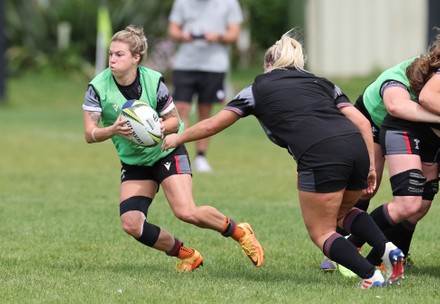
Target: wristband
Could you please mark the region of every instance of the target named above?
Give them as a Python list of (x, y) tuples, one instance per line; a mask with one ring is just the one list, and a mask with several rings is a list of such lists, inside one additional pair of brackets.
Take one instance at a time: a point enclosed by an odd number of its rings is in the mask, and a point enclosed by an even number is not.
[(96, 139), (94, 134), (96, 129), (98, 128), (93, 128), (91, 134), (91, 136), (94, 142), (97, 142), (97, 139)]

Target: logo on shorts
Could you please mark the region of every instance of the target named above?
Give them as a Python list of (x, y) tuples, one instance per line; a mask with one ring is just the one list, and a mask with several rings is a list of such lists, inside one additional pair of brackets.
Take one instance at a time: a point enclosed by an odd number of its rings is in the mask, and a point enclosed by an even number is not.
[(168, 171), (170, 170), (171, 162), (168, 162), (164, 163), (164, 165)]
[(415, 149), (417, 149), (418, 151), (419, 147), (420, 140), (416, 139), (414, 139), (415, 145)]
[(125, 178), (125, 174), (126, 170), (124, 169), (122, 169), (121, 172), (121, 180), (124, 180)]

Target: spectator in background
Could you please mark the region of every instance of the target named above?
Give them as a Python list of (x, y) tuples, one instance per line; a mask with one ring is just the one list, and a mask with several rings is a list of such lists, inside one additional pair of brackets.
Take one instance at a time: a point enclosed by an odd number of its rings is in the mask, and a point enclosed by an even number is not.
[[(225, 96), (224, 87), (225, 76), (229, 68), (229, 45), (235, 43), (239, 36), (241, 23), (243, 19), (241, 8), (237, 0), (175, 0), (169, 18), (168, 34), (174, 40), (180, 42), (173, 66), (174, 101), (180, 116), (187, 128), (190, 124), (189, 119), (194, 94), (198, 95), (198, 120), (203, 120), (210, 117), (214, 104), (224, 100)], [(206, 158), (209, 141), (209, 137), (196, 142), (196, 154), (193, 166), (195, 171), (202, 172), (208, 172), (213, 171)]]

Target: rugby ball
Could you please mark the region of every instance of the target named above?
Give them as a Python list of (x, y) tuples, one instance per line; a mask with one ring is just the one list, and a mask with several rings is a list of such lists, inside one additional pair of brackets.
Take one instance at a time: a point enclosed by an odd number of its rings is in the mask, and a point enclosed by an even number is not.
[(139, 145), (146, 147), (152, 147), (157, 145), (161, 141), (162, 135), (160, 125), (159, 116), (155, 110), (146, 103), (138, 100), (129, 100), (124, 103), (120, 116), (120, 119), (126, 121), (127, 126), (131, 128), (132, 133), (129, 137), (130, 140)]

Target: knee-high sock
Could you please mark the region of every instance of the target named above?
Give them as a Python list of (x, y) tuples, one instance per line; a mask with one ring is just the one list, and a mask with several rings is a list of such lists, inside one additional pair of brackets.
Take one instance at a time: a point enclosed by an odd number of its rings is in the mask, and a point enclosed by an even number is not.
[(404, 253), (405, 257), (408, 255), (410, 247), (414, 232), (415, 232), (416, 224), (413, 224), (407, 221), (404, 221), (388, 229), (384, 232), (385, 236), (399, 248)]
[(354, 207), (358, 208), (364, 211), (367, 211), (368, 207), (369, 207), (370, 199), (360, 199), (355, 205)]
[(353, 235), (367, 242), (370, 246), (384, 250), (384, 244), (389, 241), (373, 220), (367, 213), (357, 208), (352, 208), (347, 214), (343, 222), (344, 230), (348, 231)]
[(409, 222), (406, 220), (386, 230), (384, 233), (387, 238), (400, 249), (401, 249), (405, 256), (406, 257), (408, 255), (413, 236), (415, 231), (416, 225)]
[(384, 231), (397, 224), (391, 219), (391, 218), (388, 211), (388, 204), (385, 204), (378, 207), (369, 214), (376, 223), (380, 230)]
[[(367, 211), (368, 207), (369, 207), (370, 199), (360, 199), (355, 205), (354, 207), (360, 209), (364, 211)], [(344, 236), (346, 236), (350, 234), (343, 229), (339, 227), (337, 227), (336, 230), (336, 232)], [(362, 245), (355, 247), (362, 247), (363, 243), (362, 244)]]
[(374, 273), (375, 267), (364, 258), (353, 245), (342, 236), (337, 233), (333, 233), (324, 243), (323, 249), (323, 253), (332, 260), (339, 264), (351, 270), (358, 275), (363, 279), (371, 277)]
[[(402, 222), (393, 226), (385, 231), (384, 233), (387, 238), (403, 252), (405, 257), (409, 256), (408, 255), (410, 246), (412, 239), (416, 227), (417, 226), (407, 221)], [(382, 255), (373, 249), (367, 256), (366, 259), (370, 261), (374, 265), (380, 265), (381, 261), (382, 261), (381, 257)]]
[[(370, 263), (374, 265), (380, 265), (381, 259), (385, 249), (385, 244), (389, 241), (373, 220), (367, 213), (358, 209), (353, 208), (347, 215), (344, 219), (344, 229), (351, 232), (352, 235), (358, 238), (367, 242), (373, 248), (367, 258)], [(370, 254), (374, 251), (374, 256), (378, 256), (378, 259), (374, 258), (374, 260)]]
[[(386, 230), (393, 226), (395, 224), (390, 217), (388, 211), (387, 204), (385, 204), (378, 207), (370, 213), (370, 216), (376, 224), (373, 226), (377, 227), (382, 231)], [(363, 246), (364, 243), (368, 241), (360, 235), (353, 233), (352, 234), (349, 238), (348, 238), (351, 243), (358, 248)], [(363, 227), (369, 229), (368, 225)]]

